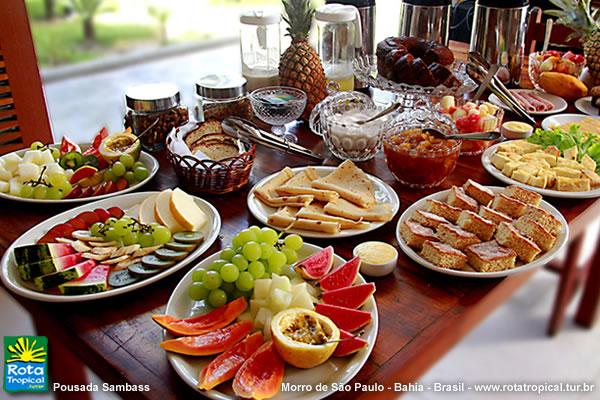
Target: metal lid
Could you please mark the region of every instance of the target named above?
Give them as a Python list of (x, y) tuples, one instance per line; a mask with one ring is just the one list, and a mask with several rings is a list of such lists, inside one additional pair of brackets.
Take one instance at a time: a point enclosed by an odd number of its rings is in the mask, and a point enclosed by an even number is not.
[(452, 2), (452, 0), (402, 0), (403, 3), (412, 5), (423, 6), (450, 6)]
[(488, 7), (493, 8), (515, 8), (529, 6), (529, 0), (504, 0), (500, 1), (496, 0), (477, 0), (475, 5)]
[(279, 24), (281, 20), (281, 14), (262, 10), (254, 10), (242, 13), (240, 17), (240, 21), (242, 24), (253, 25), (257, 25), (259, 26), (264, 25)]
[(316, 10), (315, 18), (320, 21), (338, 23), (346, 22), (350, 22), (355, 20), (357, 16), (357, 11), (356, 7), (347, 5), (337, 4), (326, 4)]
[(376, 1), (374, 0), (326, 0), (326, 4), (335, 3), (347, 5), (351, 5), (354, 6), (358, 8), (371, 7), (376, 5)]
[(227, 99), (239, 97), (247, 94), (246, 86), (247, 82), (244, 77), (235, 75), (223, 75), (211, 74), (200, 78), (196, 83), (196, 93), (200, 96), (213, 99)]
[(181, 100), (179, 90), (176, 85), (169, 83), (154, 83), (150, 84), (142, 84), (133, 86), (127, 89), (125, 93), (126, 103), (127, 107), (135, 111), (143, 111), (147, 112), (162, 111), (178, 106)]

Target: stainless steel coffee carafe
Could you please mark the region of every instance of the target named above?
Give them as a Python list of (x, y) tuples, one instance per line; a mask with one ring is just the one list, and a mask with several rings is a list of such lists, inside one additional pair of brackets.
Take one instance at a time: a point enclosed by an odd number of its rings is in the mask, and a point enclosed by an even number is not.
[(417, 37), (436, 41), (445, 45), (448, 45), (450, 24), (451, 18), (451, 0), (402, 0), (400, 15), (400, 35)]
[(519, 84), (524, 55), (524, 43), (525, 39), (529, 0), (477, 0), (474, 11), (472, 31), (470, 45), (470, 51), (478, 51), (490, 64), (500, 64), (499, 76), (505, 83)]

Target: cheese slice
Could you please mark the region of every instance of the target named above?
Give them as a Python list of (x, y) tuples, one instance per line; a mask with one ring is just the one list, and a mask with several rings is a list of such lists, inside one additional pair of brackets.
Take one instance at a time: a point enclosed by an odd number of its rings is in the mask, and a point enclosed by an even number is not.
[(332, 234), (336, 234), (340, 232), (341, 228), (340, 224), (336, 222), (311, 220), (297, 217), (298, 208), (290, 207), (283, 207), (268, 218), (268, 224), (287, 229), (293, 228), (296, 229), (314, 231)]
[(171, 189), (167, 189), (158, 194), (155, 204), (154, 213), (155, 211), (155, 216), (158, 222), (165, 226), (173, 233), (181, 231), (185, 231), (185, 228), (179, 224), (177, 220), (173, 214), (170, 209), (170, 199), (173, 192)]
[(296, 215), (296, 217), (314, 220), (334, 222), (340, 223), (341, 229), (365, 229), (369, 227), (369, 223), (362, 221), (356, 221), (349, 219), (327, 214), (324, 209), (324, 205), (319, 203), (311, 203), (311, 204), (300, 209)]
[(193, 197), (176, 187), (172, 192), (170, 198), (169, 207), (172, 214), (175, 217), (176, 221), (188, 231), (198, 231), (207, 222), (207, 216), (196, 203)]
[(297, 207), (302, 207), (310, 203), (314, 198), (314, 196), (310, 195), (281, 196), (274, 190), (280, 187), (294, 176), (293, 171), (288, 167), (286, 167), (265, 184), (255, 189), (254, 193), (257, 198), (269, 206), (274, 207), (290, 206)]
[(158, 194), (154, 194), (147, 197), (141, 204), (139, 208), (138, 216), (138, 220), (143, 224), (149, 224), (157, 222), (155, 215), (155, 204)]
[(346, 160), (341, 164), (330, 174), (325, 177), (319, 179), (312, 182), (312, 188), (331, 190), (337, 192), (343, 198), (362, 207), (369, 207), (375, 205), (376, 201), (374, 191), (373, 184), (367, 175), (350, 160)]
[(314, 167), (308, 167), (301, 172), (295, 175), (279, 188), (275, 188), (276, 193), (282, 196), (289, 195), (313, 195), (315, 200), (327, 202), (337, 199), (340, 195), (336, 192), (331, 190), (326, 190), (316, 189), (311, 186), (313, 181), (320, 179)]
[(360, 207), (344, 199), (340, 198), (332, 202), (327, 203), (323, 209), (329, 214), (338, 216), (354, 220), (377, 221), (389, 221), (392, 217), (392, 211), (390, 205), (387, 203), (380, 203), (368, 208)]

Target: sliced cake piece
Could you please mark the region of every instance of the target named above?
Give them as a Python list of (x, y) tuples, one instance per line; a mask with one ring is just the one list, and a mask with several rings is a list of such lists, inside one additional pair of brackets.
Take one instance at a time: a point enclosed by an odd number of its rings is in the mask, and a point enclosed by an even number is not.
[(495, 237), (498, 243), (506, 247), (513, 249), (521, 260), (528, 263), (534, 260), (537, 255), (541, 252), (541, 249), (531, 240), (522, 235), (515, 227), (508, 223), (502, 221), (498, 226)]
[(518, 200), (507, 196), (507, 195), (501, 193), (496, 195), (492, 203), (492, 208), (497, 211), (501, 212), (511, 217), (516, 218), (520, 217), (524, 212), (527, 204), (522, 202)]
[(465, 250), (469, 264), (478, 271), (483, 272), (491, 272), (505, 270), (514, 268), (517, 254), (513, 249), (500, 246), (498, 242), (494, 240), (468, 246)]
[(537, 222), (541, 225), (553, 235), (557, 235), (561, 230), (562, 226), (560, 221), (550, 213), (542, 208), (531, 205), (527, 205), (525, 210), (524, 215), (529, 217)]
[(462, 269), (466, 266), (467, 256), (462, 252), (452, 247), (448, 244), (430, 241), (425, 241), (422, 246), (422, 250), (420, 254), (424, 258), (437, 266), (450, 269)]
[(506, 222), (510, 223), (512, 222), (512, 218), (498, 211), (492, 209), (486, 206), (481, 206), (479, 211), (479, 215), (497, 225), (502, 222)]
[(447, 203), (451, 206), (466, 210), (477, 211), (478, 207), (478, 204), (476, 200), (467, 195), (463, 189), (455, 186), (452, 186), (448, 195)]
[(460, 214), (461, 209), (452, 206), (446, 203), (436, 200), (432, 199), (428, 199), (425, 206), (424, 210), (431, 213), (438, 215), (444, 218), (453, 223), (456, 223)]
[(440, 224), (446, 224), (450, 222), (442, 217), (438, 215), (422, 210), (418, 210), (412, 215), (411, 219), (417, 222), (424, 226), (436, 229)]
[(535, 220), (527, 216), (522, 216), (514, 222), (514, 226), (527, 237), (535, 242), (542, 250), (547, 251), (553, 247), (556, 241), (556, 237)]
[(475, 234), (483, 241), (487, 241), (491, 239), (494, 233), (496, 224), (473, 212), (468, 210), (463, 210), (460, 215), (457, 222), (458, 226), (459, 226), (465, 230), (471, 232)]
[(478, 237), (474, 234), (463, 229), (457, 226), (450, 224), (445, 224), (438, 226), (436, 233), (437, 238), (441, 241), (448, 244), (456, 249), (461, 250), (472, 244), (479, 243), (480, 241)]
[(504, 189), (503, 193), (507, 196), (518, 200), (524, 203), (539, 206), (543, 196), (538, 193), (528, 190), (516, 185), (512, 185)]
[(494, 197), (492, 190), (470, 179), (462, 186), (462, 187), (466, 194), (481, 204), (486, 206), (490, 204)]
[(421, 249), (424, 242), (428, 240), (431, 241), (437, 241), (436, 235), (432, 229), (425, 227), (415, 222), (411, 221), (404, 221), (400, 227), (400, 231), (401, 235), (406, 242), (408, 246), (412, 248)]

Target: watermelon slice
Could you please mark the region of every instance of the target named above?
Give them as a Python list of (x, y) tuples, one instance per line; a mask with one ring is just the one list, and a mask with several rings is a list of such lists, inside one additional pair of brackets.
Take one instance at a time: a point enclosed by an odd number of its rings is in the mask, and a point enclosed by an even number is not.
[(371, 295), (375, 292), (376, 288), (374, 283), (367, 283), (359, 285), (351, 286), (324, 292), (322, 296), (322, 301), (326, 304), (350, 308), (357, 309), (361, 307), (368, 300)]
[(335, 323), (338, 328), (352, 332), (370, 323), (371, 319), (371, 313), (366, 311), (357, 310), (349, 308), (319, 303), (321, 304), (316, 304), (316, 312), (330, 318)]
[(34, 278), (34, 283), (38, 289), (45, 290), (67, 282), (81, 277), (85, 275), (96, 265), (96, 261), (92, 260), (88, 260), (63, 270)]
[(76, 253), (56, 258), (44, 260), (37, 262), (28, 264), (18, 265), (17, 269), (22, 280), (29, 280), (44, 275), (63, 270), (83, 261), (82, 253)]
[(29, 264), (45, 260), (56, 258), (75, 253), (75, 251), (70, 244), (52, 243), (46, 244), (38, 244), (16, 247), (14, 250), (15, 261), (17, 265)]
[(366, 340), (352, 334), (340, 328), (340, 340), (333, 355), (333, 356), (338, 357), (349, 356), (347, 355), (353, 354), (364, 348), (368, 347), (368, 343)]
[(356, 256), (320, 280), (320, 287), (325, 291), (338, 289), (347, 287), (353, 284), (358, 274), (361, 262), (359, 257)]
[(79, 295), (96, 293), (106, 291), (108, 287), (107, 281), (110, 270), (110, 266), (101, 264), (96, 266), (85, 275), (77, 279), (70, 281), (59, 286), (60, 292), (64, 295)]
[(294, 266), (295, 271), (304, 278), (313, 280), (322, 278), (324, 276), (328, 273), (332, 266), (333, 262), (334, 251), (332, 246), (323, 249), (302, 261), (301, 261)]

